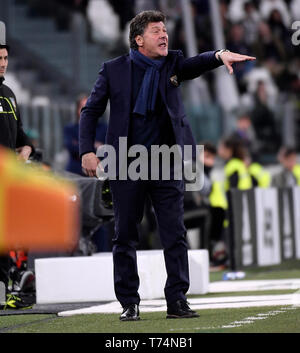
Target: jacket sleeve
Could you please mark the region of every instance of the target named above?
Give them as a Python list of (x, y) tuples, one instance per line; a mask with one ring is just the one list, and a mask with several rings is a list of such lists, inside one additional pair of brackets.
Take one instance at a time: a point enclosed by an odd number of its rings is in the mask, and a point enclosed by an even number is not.
[(15, 95), (14, 94), (14, 98), (16, 102), (16, 107), (17, 125), (17, 131), (16, 144), (16, 148), (22, 147), (25, 146), (30, 146), (32, 149), (31, 156), (35, 153), (35, 149), (29, 138), (24, 131), (23, 128), (22, 122), (19, 109), (17, 103)]
[(188, 58), (184, 58), (183, 53), (179, 50), (179, 55), (177, 67), (177, 74), (179, 81), (190, 80), (195, 78), (199, 76), (205, 72), (216, 68), (224, 64), (217, 60), (215, 56), (216, 51), (208, 51), (200, 54), (193, 57)]
[(80, 157), (84, 154), (90, 152), (94, 152), (94, 144), (98, 119), (103, 115), (106, 109), (107, 104), (109, 96), (109, 90), (107, 77), (105, 63), (99, 73), (98, 78), (90, 95), (87, 101), (85, 106), (81, 109), (79, 128), (79, 151)]

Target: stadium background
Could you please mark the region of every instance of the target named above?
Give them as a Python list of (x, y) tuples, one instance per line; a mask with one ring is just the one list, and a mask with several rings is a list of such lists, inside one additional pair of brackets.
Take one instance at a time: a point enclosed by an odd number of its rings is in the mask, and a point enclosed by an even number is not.
[[(36, 132), (38, 145), (44, 150), (44, 158), (53, 163), (60, 158), (57, 154), (63, 150), (62, 128), (66, 123), (75, 120), (74, 106), (77, 94), (84, 92), (90, 93), (103, 61), (128, 52), (128, 21), (140, 10), (152, 8), (160, 8), (167, 14), (168, 20), (169, 41), (171, 49), (182, 49), (187, 56), (221, 47), (225, 47), (237, 52), (256, 56), (257, 60), (253, 63), (235, 65), (235, 76), (229, 77), (221, 70), (216, 70), (183, 87), (186, 107), (196, 140), (200, 141), (204, 139), (217, 143), (222, 136), (230, 132), (235, 127), (236, 108), (242, 106), (253, 112), (255, 119), (259, 113), (255, 108), (257, 96), (257, 83), (260, 79), (265, 82), (267, 92), (268, 122), (266, 128), (260, 120), (254, 126), (261, 149), (261, 161), (265, 163), (277, 163), (276, 156), (277, 150), (281, 143), (292, 145), (299, 149), (299, 46), (293, 45), (291, 39), (293, 32), (292, 23), (299, 19), (299, 1), (252, 1), (255, 10), (249, 10), (249, 14), (245, 13), (244, 1), (219, 1), (220, 12), (215, 11), (216, 1), (192, 1), (192, 14), (184, 6), (189, 2), (132, 0), (116, 1), (97, 0), (81, 1), (82, 6), (75, 10), (72, 6), (72, 1), (25, 1), (19, 0), (9, 1), (1, 0), (1, 18), (7, 25), (7, 38), (12, 48), (7, 79), (19, 101), (25, 128)], [(260, 128), (266, 130), (264, 135), (259, 133)], [(56, 167), (61, 168), (58, 161)]]

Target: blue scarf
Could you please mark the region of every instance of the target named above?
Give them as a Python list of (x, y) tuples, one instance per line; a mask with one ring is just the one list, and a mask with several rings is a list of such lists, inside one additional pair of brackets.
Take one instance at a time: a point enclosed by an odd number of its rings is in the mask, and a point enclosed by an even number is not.
[(165, 62), (166, 57), (156, 60), (151, 59), (141, 54), (138, 50), (134, 50), (130, 49), (130, 57), (133, 62), (140, 67), (146, 70), (144, 75), (143, 82), (138, 95), (133, 112), (141, 115), (146, 116), (148, 112), (154, 112), (155, 107), (160, 75), (160, 71), (163, 66)]

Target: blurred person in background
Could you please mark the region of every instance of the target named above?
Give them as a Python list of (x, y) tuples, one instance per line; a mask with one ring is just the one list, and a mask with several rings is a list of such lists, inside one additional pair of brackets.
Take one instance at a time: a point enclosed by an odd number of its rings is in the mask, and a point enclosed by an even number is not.
[(217, 260), (221, 253), (221, 259), (227, 260), (232, 254), (232, 250), (231, 246), (232, 242), (232, 238), (230, 230), (230, 215), (228, 206), (230, 201), (229, 197), (229, 193), (231, 189), (248, 190), (253, 188), (252, 179), (248, 171), (246, 163), (248, 154), (248, 152), (244, 144), (238, 139), (231, 137), (227, 137), (220, 140), (218, 147), (218, 156), (225, 161), (224, 172), (224, 187), (223, 189), (226, 196), (226, 209), (224, 206), (225, 213), (223, 225), (223, 229), (222, 241), (216, 243), (219, 245), (215, 250), (215, 256)]
[(284, 24), (287, 28), (289, 27), (291, 22), (291, 18), (288, 7), (287, 2), (290, 2), (290, 0), (286, 1), (282, 0), (260, 0), (259, 3), (259, 11), (263, 19), (267, 20), (270, 16), (271, 13), (275, 10), (277, 10), (280, 14), (282, 18), (282, 20)]
[(256, 138), (255, 132), (252, 126), (252, 122), (249, 111), (245, 109), (242, 108), (238, 111), (237, 115), (236, 126), (231, 135), (231, 137), (238, 140), (242, 142), (242, 143), (249, 152), (252, 157), (256, 158), (258, 154), (259, 148), (259, 143)]
[(247, 168), (252, 180), (252, 183), (253, 187), (257, 187), (266, 188), (271, 186), (271, 175), (269, 171), (267, 171), (265, 167), (257, 161), (249, 154), (246, 158), (246, 164)]
[(269, 17), (268, 18), (268, 23), (270, 27), (272, 34), (278, 38), (282, 43), (288, 56), (289, 56), (289, 52), (291, 47), (291, 42), (290, 38), (291, 34), (290, 28), (285, 25), (281, 14), (279, 10), (277, 9), (273, 9), (270, 13)]
[(276, 35), (272, 33), (271, 29), (268, 23), (264, 21), (260, 21), (258, 28), (258, 32), (256, 40), (252, 43), (252, 49), (255, 54), (262, 65), (268, 69), (272, 75), (274, 77), (283, 70), (284, 63), (288, 60), (288, 56), (285, 50), (284, 43)]
[(29, 139), (23, 130), (22, 123), (15, 95), (10, 88), (3, 83), (5, 79), (4, 77), (8, 66), (8, 60), (9, 46), (0, 44), (0, 107), (1, 117), (0, 122), (1, 126), (0, 131), (0, 144), (17, 152), (19, 160), (27, 161), (34, 150), (34, 148)]
[[(190, 126), (184, 114), (184, 110), (178, 87), (182, 81), (193, 79), (206, 72), (224, 64), (231, 75), (233, 71), (232, 64), (248, 60), (255, 60), (255, 58), (223, 50), (205, 52), (190, 58), (185, 58), (180, 50), (168, 50), (168, 35), (165, 25), (166, 19), (163, 13), (153, 11), (146, 11), (139, 14), (130, 22), (130, 53), (104, 63), (91, 94), (81, 113), (80, 124), (80, 153), (84, 170), (91, 177), (95, 176), (100, 162), (93, 151), (95, 129), (99, 116), (105, 112), (108, 101), (110, 101), (110, 116), (106, 143), (113, 146), (119, 152), (119, 137), (129, 137), (129, 146), (140, 144), (149, 149), (152, 145), (168, 144), (168, 146), (189, 144), (195, 147), (195, 142), (192, 136)], [(156, 214), (165, 257), (165, 261), (168, 275), (165, 290), (167, 305), (167, 318), (190, 318), (199, 316), (189, 306), (185, 295), (189, 287), (189, 273), (186, 234), (183, 219), (184, 180), (132, 180), (127, 178), (127, 180), (110, 180), (114, 209), (116, 227), (113, 243), (114, 279), (116, 296), (124, 309), (119, 320), (126, 321), (139, 320), (139, 281), (136, 258), (136, 246), (139, 238), (137, 226), (141, 222), (146, 195), (150, 195)], [(189, 140), (184, 139), (185, 134), (191, 136)]]
[[(77, 97), (76, 104), (76, 122), (74, 123), (67, 124), (64, 128), (63, 134), (64, 146), (68, 151), (69, 157), (66, 167), (66, 171), (84, 176), (87, 176), (82, 172), (81, 161), (79, 155), (79, 122), (81, 109), (84, 107), (89, 96), (85, 94), (81, 94)], [(107, 130), (107, 125), (104, 121), (99, 121), (96, 128), (96, 134), (94, 146), (96, 152), (98, 147), (104, 144)]]
[[(245, 29), (242, 23), (236, 23), (231, 26), (230, 30), (226, 39), (227, 47), (230, 51), (240, 53), (246, 55), (250, 55), (251, 51), (252, 51), (250, 47), (245, 40), (246, 35)], [(249, 61), (235, 64), (235, 75), (239, 86), (241, 85), (241, 81), (244, 75), (253, 68), (253, 62)]]
[(240, 190), (245, 190), (253, 188), (252, 181), (246, 165), (246, 161), (248, 153), (245, 147), (241, 141), (235, 138), (229, 137), (221, 140), (218, 147), (218, 154), (226, 163), (224, 168), (225, 180), (225, 190), (226, 192), (233, 188), (236, 188)]
[(255, 5), (252, 1), (246, 0), (243, 6), (245, 17), (244, 15), (243, 21), (243, 25), (245, 29), (245, 33), (247, 34), (245, 38), (246, 43), (251, 47), (251, 46), (256, 39), (257, 38), (258, 26), (260, 19), (261, 18), (257, 9)]
[[(87, 175), (82, 171), (81, 162), (79, 155), (79, 122), (81, 109), (85, 106), (88, 98), (88, 94), (82, 93), (77, 97), (76, 104), (76, 122), (66, 125), (63, 132), (64, 146), (68, 152), (69, 158), (65, 169), (69, 172), (83, 176)], [(96, 247), (96, 252), (110, 251), (108, 236), (109, 237), (107, 228), (106, 224), (97, 230), (93, 235), (92, 239)], [(102, 121), (97, 122), (95, 138), (94, 149), (95, 153), (99, 147), (105, 143), (105, 138), (107, 130), (107, 124)]]
[[(16, 97), (11, 89), (3, 83), (8, 64), (9, 46), (0, 43), (0, 121), (0, 145), (10, 149), (16, 152), (17, 158), (25, 163), (34, 152), (34, 147), (30, 141), (30, 140), (23, 130), (21, 118), (17, 103)], [(5, 283), (6, 291), (8, 291), (9, 273), (12, 266), (12, 260), (8, 254), (0, 256), (0, 281)], [(33, 281), (34, 277), (32, 271), (24, 271), (19, 273), (16, 279), (21, 285), (23, 289), (28, 283)]]
[(208, 235), (209, 239), (209, 249), (211, 266), (215, 267), (224, 266), (227, 259), (226, 248), (224, 240), (224, 227), (226, 227), (226, 212), (228, 205), (224, 188), (224, 182), (220, 180), (216, 180), (212, 177), (211, 173), (214, 167), (217, 156), (217, 149), (214, 144), (207, 142), (203, 142), (204, 148), (204, 172), (211, 181), (211, 190), (209, 196), (209, 201), (211, 220), (210, 230)]
[(268, 101), (268, 93), (264, 81), (259, 81), (256, 90), (254, 94), (254, 106), (251, 112), (251, 116), (253, 125), (257, 138), (261, 144), (261, 148), (263, 152), (273, 152), (277, 151), (280, 144), (280, 136), (277, 130), (275, 117), (274, 113), (269, 106)]
[(287, 187), (300, 186), (300, 165), (297, 160), (297, 152), (295, 148), (286, 146), (280, 148), (278, 155), (278, 160), (281, 165), (281, 171), (274, 175), (272, 179), (272, 186), (281, 188), (283, 187)]
[(261, 21), (258, 25), (257, 30), (258, 31), (256, 41), (254, 41), (253, 46), (254, 49), (261, 61), (265, 61), (271, 59), (275, 61), (280, 61), (286, 59), (286, 54), (284, 51), (284, 46), (279, 37), (278, 37), (273, 34), (269, 25), (266, 21)]

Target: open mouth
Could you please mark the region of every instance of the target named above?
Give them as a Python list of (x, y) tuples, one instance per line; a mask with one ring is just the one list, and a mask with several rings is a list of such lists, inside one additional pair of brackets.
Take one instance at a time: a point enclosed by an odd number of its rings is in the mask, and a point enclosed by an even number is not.
[(162, 43), (158, 45), (160, 46), (158, 47), (162, 48), (166, 48), (167, 47), (167, 43)]

